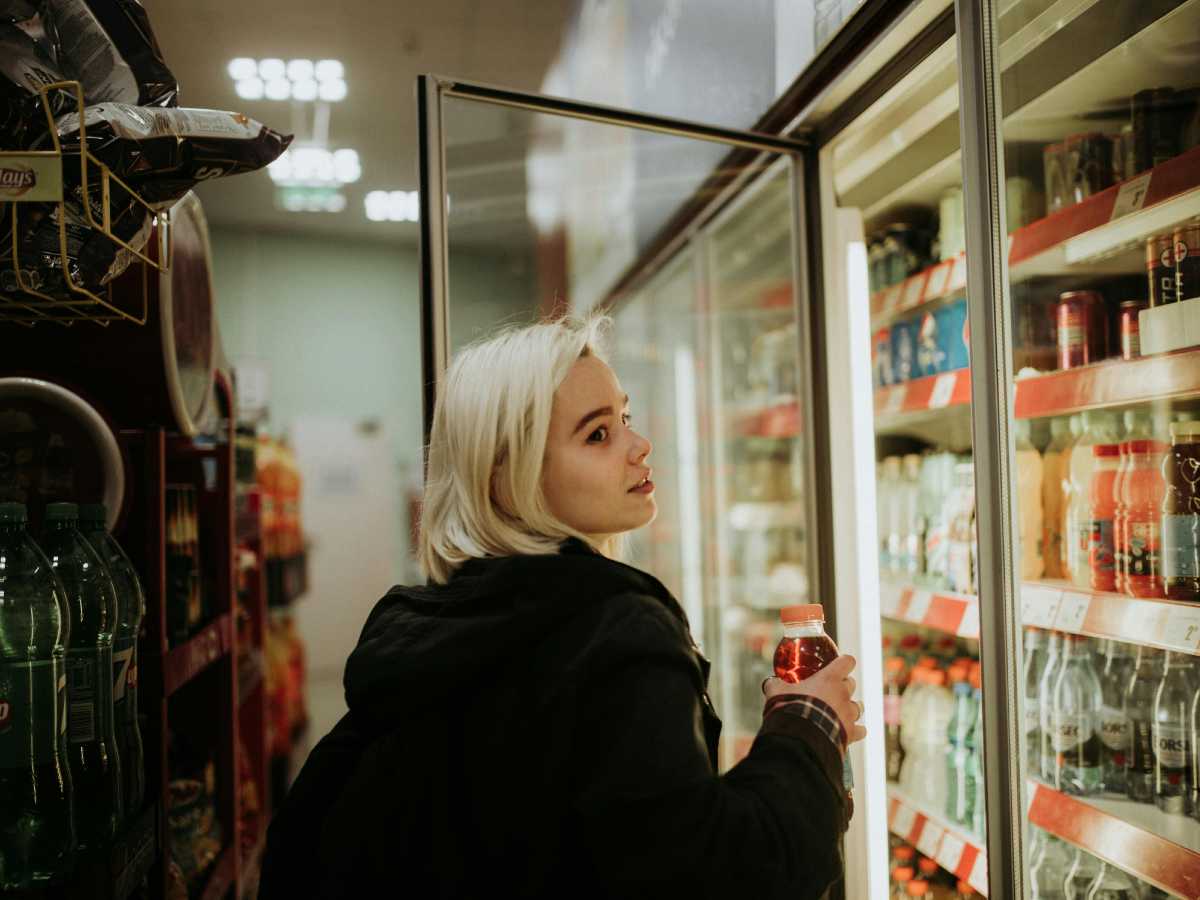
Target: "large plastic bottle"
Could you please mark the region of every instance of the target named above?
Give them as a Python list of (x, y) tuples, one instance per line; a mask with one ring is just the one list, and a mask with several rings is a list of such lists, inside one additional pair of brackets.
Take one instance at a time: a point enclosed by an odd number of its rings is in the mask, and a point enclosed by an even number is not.
[(884, 458), (882, 469), (882, 476), (879, 482), (879, 511), (882, 534), (881, 571), (891, 576), (898, 574), (901, 566), (901, 553), (902, 541), (900, 520), (901, 458), (897, 456)]
[(902, 699), (906, 677), (904, 660), (897, 655), (885, 659), (884, 672), (884, 713), (886, 764), (887, 777), (889, 781), (898, 781), (904, 756), (904, 751), (900, 740)]
[(1046, 660), (1038, 686), (1038, 700), (1040, 740), (1040, 763), (1038, 771), (1045, 782), (1053, 785), (1055, 776), (1055, 763), (1057, 752), (1054, 746), (1053, 733), (1054, 724), (1052, 719), (1053, 703), (1053, 693), (1059, 667), (1062, 658), (1063, 636), (1060, 632), (1050, 632), (1047, 641)]
[(1113, 592), (1117, 589), (1116, 551), (1115, 536), (1116, 500), (1116, 480), (1120, 459), (1120, 445), (1115, 443), (1094, 444), (1092, 473), (1089, 488), (1090, 533), (1088, 548), (1088, 564), (1090, 572), (1090, 585), (1093, 590)]
[(1164, 673), (1155, 695), (1153, 714), (1153, 732), (1155, 795), (1155, 804), (1165, 812), (1176, 815), (1187, 815), (1191, 792), (1191, 776), (1192, 756), (1190, 718), (1191, 707), (1196, 688), (1192, 676), (1192, 658), (1187, 654), (1167, 652)]
[(1083, 433), (1082, 415), (1078, 414), (1068, 417), (1068, 435), (1063, 444), (1063, 448), (1059, 464), (1061, 493), (1060, 560), (1060, 577), (1071, 580), (1072, 565), (1078, 563), (1078, 554), (1077, 527), (1074, 519), (1075, 511), (1072, 507), (1074, 500), (1074, 486), (1071, 479), (1070, 466), (1072, 454)]
[(933, 588), (944, 589), (949, 587), (948, 567), (950, 499), (954, 489), (954, 467), (957, 462), (954, 454), (942, 452), (925, 457), (922, 466), (922, 496), (921, 503), (925, 524), (925, 575), (922, 582)]
[(1018, 495), (1019, 534), (1021, 549), (1021, 575), (1024, 580), (1034, 580), (1043, 577), (1045, 567), (1043, 541), (1043, 478), (1044, 468), (1042, 456), (1030, 442), (1030, 424), (1028, 420), (1016, 420), (1015, 441)]
[(1128, 508), (1127, 481), (1132, 465), (1132, 447), (1135, 442), (1151, 439), (1150, 416), (1135, 410), (1125, 412), (1123, 419), (1124, 431), (1119, 444), (1120, 459), (1113, 485), (1113, 502), (1115, 510), (1113, 524), (1114, 548), (1117, 592), (1128, 593), (1129, 561)]
[(1092, 655), (1087, 637), (1067, 633), (1063, 638), (1062, 661), (1055, 676), (1051, 716), (1055, 757), (1053, 786), (1066, 794), (1091, 795), (1099, 792), (1101, 787), (1101, 743), (1098, 731), (1102, 703), (1100, 683), (1092, 664)]
[(955, 488), (952, 495), (949, 534), (948, 568), (951, 589), (959, 593), (972, 594), (974, 583), (974, 571), (973, 566), (975, 549), (974, 532), (975, 499), (974, 484), (974, 469), (972, 463), (962, 463), (955, 466)]
[(112, 663), (113, 633), (119, 615), (115, 590), (100, 558), (78, 531), (78, 507), (72, 503), (53, 503), (46, 506), (44, 535), (42, 546), (65, 589), (71, 617), (71, 635), (66, 657), (68, 713), (67, 742), (74, 793), (75, 822), (80, 849), (90, 849), (104, 845), (113, 838), (123, 817), (121, 772), (113, 719)]
[(986, 817), (982, 749), (984, 741), (981, 672), (981, 666), (977, 663), (972, 666), (969, 680), (972, 690), (972, 704), (974, 719), (966, 736), (966, 747), (967, 751), (965, 775), (967, 798), (967, 814), (961, 822), (980, 838), (984, 837), (984, 825)]
[(1064, 882), (1064, 892), (1065, 900), (1085, 900), (1092, 885), (1100, 872), (1101, 861), (1091, 854), (1080, 848), (1076, 848)]
[(117, 595), (118, 615), (113, 642), (113, 687), (114, 721), (123, 782), (123, 807), (126, 819), (132, 819), (141, 811), (145, 793), (144, 748), (138, 720), (138, 636), (145, 611), (144, 592), (136, 571), (126, 554), (106, 528), (107, 511), (104, 504), (87, 504), (80, 507), (80, 529), (84, 537), (104, 562)]
[(65, 650), (71, 633), (65, 593), (48, 560), (26, 532), (26, 508), (20, 503), (0, 503), (0, 652), (0, 892), (35, 889), (64, 880), (72, 868), (75, 849), (71, 783), (66, 743), (66, 699)]
[(1126, 795), (1132, 800), (1145, 803), (1154, 802), (1155, 792), (1154, 723), (1154, 701), (1164, 673), (1164, 652), (1141, 644), (1124, 698), (1124, 707), (1130, 728), (1130, 750), (1126, 775)]
[(922, 689), (918, 695), (907, 734), (902, 733), (906, 754), (902, 769), (901, 781), (910, 793), (922, 799), (933, 809), (944, 809), (947, 801), (947, 784), (945, 762), (946, 735), (950, 719), (953, 713), (953, 697), (945, 685), (946, 673), (938, 669), (924, 669), (919, 671)]
[(910, 584), (924, 568), (924, 525), (920, 512), (919, 497), (920, 487), (919, 482), (921, 457), (915, 453), (903, 456), (900, 482), (897, 494), (899, 523), (901, 539), (900, 550), (899, 571)]
[(1026, 627), (1024, 633), (1024, 660), (1023, 664), (1024, 706), (1023, 728), (1025, 739), (1027, 771), (1032, 775), (1041, 775), (1041, 756), (1042, 752), (1040, 718), (1040, 683), (1048, 658), (1048, 635), (1044, 630), (1034, 627)]
[(967, 740), (974, 725), (975, 713), (971, 686), (968, 679), (969, 673), (967, 666), (956, 663), (949, 668), (948, 673), (953, 701), (951, 718), (947, 729), (945, 753), (947, 792), (946, 816), (952, 821), (962, 824), (969, 824), (971, 816), (967, 762), (969, 754)]
[(1063, 481), (1065, 468), (1065, 452), (1071, 443), (1070, 420), (1064, 416), (1050, 420), (1051, 439), (1042, 457), (1043, 468), (1042, 485), (1044, 578), (1062, 578)]
[(1067, 872), (1071, 863), (1071, 858), (1066, 845), (1061, 840), (1038, 829), (1033, 829), (1032, 841), (1030, 851), (1030, 879), (1032, 891), (1032, 900), (1064, 900), (1064, 886)]
[(1130, 748), (1130, 726), (1124, 706), (1124, 698), (1134, 666), (1134, 659), (1130, 645), (1112, 639), (1109, 644), (1103, 668), (1100, 675), (1102, 704), (1100, 714), (1102, 788), (1106, 792), (1124, 795), (1126, 791), (1126, 773)]
[(1166, 491), (1166, 483), (1162, 475), (1163, 461), (1169, 449), (1167, 444), (1151, 439), (1130, 441), (1127, 473), (1121, 485), (1122, 502), (1125, 512), (1123, 532), (1126, 544), (1126, 569), (1125, 590), (1130, 596), (1142, 598), (1155, 598), (1163, 596), (1161, 564), (1161, 510)]
[(1068, 474), (1071, 487), (1064, 536), (1068, 543), (1068, 571), (1070, 579), (1079, 587), (1090, 588), (1092, 581), (1089, 553), (1092, 537), (1091, 491), (1095, 457), (1093, 448), (1097, 445), (1116, 443), (1114, 420), (1111, 414), (1100, 412), (1082, 413), (1082, 434), (1069, 453)]

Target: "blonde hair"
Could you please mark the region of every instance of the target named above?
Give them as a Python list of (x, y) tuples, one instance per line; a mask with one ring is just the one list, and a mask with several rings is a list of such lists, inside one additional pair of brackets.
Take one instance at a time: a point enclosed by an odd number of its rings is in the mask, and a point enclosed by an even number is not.
[[(449, 366), (436, 403), (427, 458), (427, 469), (421, 513), (418, 558), (427, 576), (435, 583), (444, 584), (459, 565), (472, 558), (557, 553), (563, 541), (571, 537), (590, 540), (551, 514), (540, 486), (554, 395), (576, 361), (585, 356), (601, 357), (601, 344), (612, 324), (606, 316), (570, 318), (511, 328), (459, 351)], [(615, 545), (595, 548), (604, 553), (615, 553)]]

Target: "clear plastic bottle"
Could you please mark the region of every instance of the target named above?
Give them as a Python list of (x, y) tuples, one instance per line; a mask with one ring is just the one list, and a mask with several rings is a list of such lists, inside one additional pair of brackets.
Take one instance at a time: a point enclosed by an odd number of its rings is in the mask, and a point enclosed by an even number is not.
[(1117, 589), (1115, 528), (1116, 510), (1116, 481), (1120, 459), (1120, 448), (1118, 444), (1097, 444), (1093, 446), (1093, 466), (1089, 497), (1090, 523), (1090, 535), (1088, 547), (1088, 563), (1090, 571), (1090, 585), (1094, 590), (1111, 592)]
[(901, 477), (898, 491), (899, 527), (901, 538), (899, 572), (911, 583), (924, 568), (924, 529), (919, 502), (921, 457), (916, 454), (907, 454), (902, 459)]
[(1040, 696), (1039, 691), (1041, 678), (1047, 663), (1048, 655), (1048, 634), (1042, 629), (1030, 626), (1024, 629), (1024, 656), (1023, 671), (1024, 693), (1024, 709), (1023, 726), (1025, 738), (1027, 772), (1032, 775), (1041, 775), (1041, 759)]
[(900, 739), (902, 698), (904, 693), (906, 676), (904, 660), (897, 655), (885, 659), (884, 674), (884, 714), (886, 763), (887, 777), (889, 781), (898, 781), (904, 756), (904, 750)]
[(1153, 714), (1153, 728), (1155, 804), (1165, 812), (1176, 815), (1187, 815), (1191, 789), (1191, 750), (1190, 713), (1195, 690), (1192, 674), (1191, 657), (1187, 654), (1167, 652), (1164, 672), (1155, 695)]
[(981, 677), (981, 668), (977, 662), (972, 668), (970, 676), (974, 720), (966, 739), (967, 754), (965, 776), (967, 787), (967, 804), (968, 814), (962, 821), (981, 841), (984, 837), (986, 814), (985, 802), (983, 754), (983, 715)]
[(1049, 784), (1054, 784), (1057, 752), (1054, 745), (1053, 734), (1054, 723), (1052, 719), (1054, 687), (1056, 683), (1057, 673), (1062, 659), (1063, 637), (1061, 633), (1052, 631), (1048, 634), (1046, 659), (1038, 686), (1038, 700), (1040, 744), (1040, 760), (1038, 771), (1043, 781)]
[(1064, 442), (1059, 466), (1061, 491), (1060, 560), (1060, 577), (1071, 580), (1073, 567), (1078, 565), (1079, 557), (1079, 547), (1077, 537), (1077, 527), (1074, 517), (1074, 485), (1071, 478), (1070, 466), (1072, 455), (1083, 434), (1082, 414), (1076, 414), (1068, 418), (1068, 435)]
[(1042, 457), (1043, 468), (1042, 483), (1044, 577), (1054, 579), (1064, 577), (1062, 564), (1063, 492), (1063, 482), (1065, 467), (1065, 453), (1071, 442), (1070, 420), (1064, 416), (1050, 420), (1051, 438)]
[(1126, 488), (1126, 481), (1132, 467), (1132, 449), (1134, 443), (1151, 437), (1150, 416), (1135, 410), (1125, 412), (1123, 419), (1124, 431), (1119, 447), (1119, 463), (1113, 485), (1113, 500), (1114, 510), (1113, 529), (1116, 587), (1116, 592), (1129, 593), (1129, 537), (1128, 526), (1129, 500)]
[(1038, 829), (1033, 829), (1032, 841), (1030, 851), (1030, 880), (1032, 891), (1031, 896), (1032, 900), (1065, 900), (1064, 887), (1067, 872), (1071, 863), (1071, 858), (1067, 847), (1061, 840)]
[(924, 551), (925, 573), (923, 582), (930, 587), (944, 589), (949, 588), (949, 505), (954, 488), (954, 467), (958, 462), (953, 454), (942, 452), (925, 457), (922, 466), (922, 505), (925, 524), (925, 547)]
[(1042, 494), (1044, 466), (1042, 455), (1035, 449), (1030, 440), (1030, 422), (1026, 420), (1016, 420), (1015, 442), (1017, 474), (1019, 526), (1019, 534), (1021, 551), (1021, 575), (1023, 579), (1030, 580), (1041, 579), (1045, 568), (1043, 541), (1043, 498)]
[(1099, 735), (1099, 715), (1102, 704), (1100, 683), (1093, 666), (1088, 637), (1068, 633), (1064, 636), (1062, 662), (1055, 678), (1051, 713), (1053, 742), (1056, 753), (1054, 787), (1066, 793), (1086, 796), (1098, 793), (1101, 787), (1101, 743)]
[(945, 672), (937, 669), (920, 669), (913, 675), (922, 687), (911, 709), (911, 717), (902, 733), (906, 754), (901, 771), (901, 783), (909, 793), (920, 798), (932, 809), (944, 809), (947, 801), (946, 771), (944, 761), (947, 729), (953, 712), (953, 699), (945, 684)]
[(1091, 886), (1100, 872), (1101, 862), (1098, 858), (1080, 848), (1076, 848), (1064, 882), (1064, 890), (1065, 900), (1085, 900)]
[(1092, 587), (1092, 576), (1089, 561), (1093, 527), (1091, 497), (1096, 445), (1116, 444), (1115, 423), (1112, 414), (1100, 412), (1082, 413), (1083, 434), (1070, 451), (1068, 469), (1071, 492), (1067, 515), (1068, 527), (1064, 530), (1065, 538), (1069, 540), (1068, 557), (1069, 578), (1078, 586), (1088, 588)]
[(1139, 894), (1135, 881), (1132, 877), (1114, 866), (1101, 862), (1100, 871), (1088, 892), (1085, 900), (1138, 900)]
[(1112, 639), (1108, 644), (1108, 650), (1100, 676), (1102, 703), (1100, 714), (1100, 733), (1102, 745), (1102, 788), (1106, 792), (1124, 795), (1126, 791), (1126, 774), (1130, 749), (1130, 727), (1124, 706), (1124, 700), (1134, 665), (1134, 657), (1130, 645)]
[(903, 546), (901, 498), (902, 488), (902, 464), (900, 456), (894, 456), (883, 459), (883, 477), (880, 483), (880, 498), (882, 502), (881, 521), (883, 528), (883, 556), (881, 567), (888, 574), (894, 576), (902, 572)]
[(1164, 673), (1164, 652), (1144, 645), (1138, 647), (1137, 656), (1124, 699), (1124, 707), (1130, 730), (1130, 751), (1126, 774), (1126, 792), (1129, 799), (1139, 802), (1153, 803), (1155, 795), (1154, 717), (1154, 701)]
[(950, 586), (953, 591), (965, 594), (972, 594), (975, 581), (973, 567), (975, 549), (974, 532), (974, 466), (969, 463), (962, 463), (955, 466), (955, 487), (951, 509), (949, 532), (948, 563)]
[(953, 710), (947, 731), (947, 743), (945, 751), (945, 761), (947, 784), (947, 801), (944, 812), (951, 821), (961, 824), (969, 824), (971, 816), (967, 762), (969, 754), (967, 739), (974, 725), (975, 715), (971, 686), (968, 681), (968, 670), (966, 666), (956, 664), (950, 667), (949, 674), (953, 699)]
[(907, 888), (909, 883), (913, 880), (914, 874), (914, 869), (910, 866), (900, 866), (892, 874), (892, 888), (890, 892), (891, 900), (907, 900)]

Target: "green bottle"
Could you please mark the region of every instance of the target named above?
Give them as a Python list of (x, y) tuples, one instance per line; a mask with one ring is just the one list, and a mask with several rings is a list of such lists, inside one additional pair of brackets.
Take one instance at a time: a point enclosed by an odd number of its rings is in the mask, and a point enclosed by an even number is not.
[(0, 503), (0, 892), (36, 888), (64, 880), (73, 866), (75, 850), (71, 779), (66, 742), (66, 700), (65, 651), (71, 629), (65, 593), (46, 556), (26, 532), (26, 509), (22, 503)]
[(145, 791), (144, 750), (138, 719), (137, 687), (138, 683), (138, 637), (145, 610), (144, 592), (136, 571), (127, 555), (106, 528), (107, 512), (105, 504), (86, 504), (80, 506), (80, 529), (84, 537), (104, 562), (117, 594), (118, 615), (113, 641), (113, 698), (115, 731), (123, 781), (123, 806), (126, 819), (133, 819), (142, 809)]
[(106, 845), (115, 835), (122, 818), (122, 785), (119, 755), (114, 733), (112, 677), (113, 639), (119, 611), (115, 591), (101, 560), (78, 530), (78, 507), (72, 503), (53, 503), (46, 506), (43, 549), (64, 585), (71, 617), (71, 634), (66, 656), (68, 709), (67, 742), (74, 793), (75, 822), (80, 848), (91, 850)]

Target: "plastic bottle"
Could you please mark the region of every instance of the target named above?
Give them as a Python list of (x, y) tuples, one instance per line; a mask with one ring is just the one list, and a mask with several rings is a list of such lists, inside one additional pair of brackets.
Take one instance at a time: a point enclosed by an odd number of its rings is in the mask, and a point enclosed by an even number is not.
[(915, 860), (915, 849), (911, 845), (903, 844), (899, 844), (893, 849), (890, 870), (890, 875), (894, 877), (895, 873), (899, 868), (906, 867), (912, 868)]
[(1088, 563), (1090, 571), (1090, 585), (1093, 590), (1114, 592), (1117, 588), (1114, 521), (1116, 516), (1115, 486), (1120, 457), (1120, 448), (1118, 444), (1097, 444), (1092, 447), (1093, 463), (1089, 497), (1090, 523), (1090, 535), (1088, 547)]
[(1052, 703), (1053, 743), (1056, 754), (1053, 786), (1066, 793), (1086, 796), (1098, 793), (1101, 787), (1101, 742), (1098, 732), (1100, 711), (1102, 704), (1100, 683), (1092, 664), (1091, 652), (1086, 636), (1066, 634), (1063, 641), (1063, 658), (1055, 678)]
[(1187, 815), (1191, 789), (1191, 755), (1190, 712), (1195, 691), (1190, 658), (1187, 654), (1167, 652), (1165, 668), (1155, 696), (1153, 714), (1154, 778), (1155, 804), (1165, 812), (1176, 815)]
[(891, 897), (895, 900), (907, 900), (907, 888), (909, 883), (913, 880), (914, 874), (914, 869), (909, 866), (901, 866), (892, 873), (892, 886)]
[(1038, 829), (1034, 828), (1030, 855), (1030, 881), (1032, 890), (1031, 895), (1032, 900), (1065, 900), (1064, 887), (1066, 876), (1071, 860), (1067, 847), (1061, 840)]
[(1182, 421), (1170, 425), (1171, 447), (1163, 462), (1163, 472), (1166, 488), (1162, 511), (1161, 550), (1164, 593), (1169, 599), (1195, 601), (1200, 595), (1200, 422)]
[(900, 740), (902, 696), (905, 688), (905, 661), (897, 655), (886, 659), (884, 669), (884, 712), (886, 763), (887, 777), (889, 781), (898, 781), (904, 756), (904, 749)]
[(945, 686), (945, 671), (920, 667), (911, 678), (921, 688), (910, 706), (907, 694), (904, 701), (910, 715), (901, 730), (906, 755), (902, 766), (901, 783), (907, 792), (922, 798), (931, 809), (945, 809), (947, 795), (946, 772), (944, 761), (947, 728), (953, 711), (952, 696)]
[(968, 881), (964, 880), (958, 880), (956, 887), (956, 892), (954, 896), (954, 900), (978, 900), (980, 895), (975, 891)]
[(1114, 640), (1109, 642), (1108, 650), (1100, 677), (1102, 704), (1100, 712), (1101, 762), (1102, 789), (1106, 792), (1124, 795), (1126, 791), (1126, 772), (1130, 747), (1130, 727), (1124, 706), (1124, 698), (1134, 666), (1134, 658), (1128, 644)]
[(71, 783), (66, 742), (65, 652), (70, 636), (70, 619), (65, 593), (48, 560), (26, 532), (26, 506), (16, 503), (0, 503), (0, 658), (0, 892), (32, 890), (64, 880), (72, 868), (75, 849)]
[(930, 897), (929, 888), (929, 883), (921, 879), (914, 879), (908, 883), (906, 893), (909, 898), (926, 898)]
[(1131, 596), (1145, 598), (1164, 596), (1161, 569), (1161, 513), (1166, 491), (1166, 484), (1162, 472), (1164, 459), (1169, 449), (1165, 443), (1149, 439), (1130, 441), (1127, 473), (1121, 487), (1125, 516), (1123, 534), (1126, 544), (1126, 568), (1125, 591)]
[(1044, 577), (1052, 579), (1064, 577), (1062, 563), (1063, 491), (1063, 480), (1065, 468), (1065, 453), (1071, 441), (1070, 420), (1064, 416), (1050, 420), (1051, 439), (1042, 457), (1043, 468), (1042, 481), (1043, 547)]
[(981, 679), (981, 669), (978, 663), (972, 668), (969, 680), (972, 690), (972, 701), (974, 713), (974, 720), (966, 739), (967, 755), (965, 775), (967, 786), (967, 815), (961, 822), (982, 840), (984, 836), (986, 815), (984, 785), (984, 771), (982, 749), (984, 741), (983, 728), (983, 709)]
[(1024, 702), (1023, 730), (1025, 735), (1026, 763), (1027, 771), (1032, 775), (1040, 775), (1041, 769), (1040, 692), (1040, 683), (1048, 658), (1048, 634), (1042, 629), (1030, 626), (1024, 629), (1024, 657), (1023, 668)]
[(1091, 887), (1100, 871), (1101, 861), (1086, 851), (1080, 848), (1076, 848), (1064, 882), (1064, 892), (1065, 900), (1085, 900)]
[(113, 687), (114, 723), (123, 782), (123, 807), (126, 819), (132, 819), (142, 810), (145, 792), (145, 771), (143, 743), (138, 720), (138, 636), (145, 611), (145, 600), (141, 583), (132, 564), (120, 546), (106, 528), (107, 512), (104, 504), (89, 504), (80, 506), (80, 530), (84, 537), (101, 558), (116, 591), (119, 616), (114, 633), (113, 648)]
[(1077, 534), (1077, 525), (1074, 517), (1077, 511), (1075, 507), (1075, 486), (1071, 478), (1071, 460), (1073, 453), (1083, 434), (1082, 414), (1076, 414), (1068, 418), (1069, 437), (1065, 440), (1060, 462), (1061, 482), (1061, 542), (1060, 567), (1061, 577), (1070, 580), (1072, 576), (1072, 567), (1078, 565), (1079, 553)]
[(925, 457), (922, 468), (924, 491), (923, 505), (925, 521), (925, 583), (934, 588), (949, 589), (949, 502), (954, 489), (954, 467), (957, 463), (953, 453), (939, 453)]
[(975, 717), (971, 686), (968, 681), (968, 669), (964, 666), (955, 663), (948, 671), (953, 701), (951, 717), (947, 729), (945, 753), (945, 763), (947, 790), (946, 815), (951, 821), (963, 824), (970, 822), (972, 810), (969, 805), (967, 770), (968, 749), (967, 739), (974, 724)]
[(1055, 778), (1055, 762), (1057, 754), (1053, 738), (1053, 693), (1059, 667), (1062, 659), (1063, 637), (1061, 633), (1052, 631), (1048, 634), (1046, 660), (1038, 686), (1038, 702), (1040, 741), (1040, 763), (1037, 771), (1045, 782), (1053, 785)]
[(1089, 563), (1093, 526), (1092, 520), (1091, 495), (1095, 456), (1094, 446), (1116, 443), (1113, 417), (1108, 413), (1090, 412), (1082, 414), (1083, 432), (1079, 440), (1072, 448), (1069, 458), (1069, 478), (1071, 485), (1071, 495), (1067, 514), (1068, 526), (1064, 534), (1071, 542), (1068, 552), (1068, 569), (1070, 579), (1079, 587), (1090, 588), (1092, 584), (1091, 567)]
[(1124, 707), (1130, 728), (1130, 750), (1126, 775), (1126, 795), (1132, 800), (1145, 803), (1155, 802), (1155, 765), (1153, 723), (1154, 701), (1164, 673), (1164, 658), (1163, 651), (1142, 645), (1138, 647), (1135, 665), (1124, 699)]
[(901, 485), (901, 458), (897, 456), (884, 458), (882, 478), (880, 482), (880, 521), (883, 528), (883, 548), (881, 560), (881, 570), (893, 576), (901, 572), (902, 546), (900, 499)]
[(1116, 582), (1116, 591), (1128, 594), (1129, 558), (1128, 510), (1127, 481), (1132, 465), (1132, 446), (1134, 442), (1152, 438), (1149, 416), (1132, 409), (1123, 415), (1124, 433), (1119, 445), (1119, 462), (1113, 486), (1113, 496), (1114, 512), (1113, 527)]
[(1021, 550), (1021, 577), (1026, 580), (1034, 580), (1043, 577), (1045, 566), (1043, 540), (1043, 499), (1042, 492), (1044, 468), (1042, 456), (1030, 442), (1030, 424), (1028, 420), (1016, 420), (1015, 434), (1018, 498), (1019, 531)]
[(1086, 900), (1138, 900), (1138, 892), (1134, 879), (1119, 869), (1101, 861), (1100, 871), (1088, 892)]
[(950, 519), (948, 553), (948, 571), (951, 590), (970, 595), (974, 582), (974, 574), (972, 565), (974, 550), (973, 530), (974, 514), (974, 469), (971, 463), (962, 463), (955, 466), (955, 488), (951, 505), (952, 513)]
[(919, 503), (921, 457), (915, 453), (903, 456), (900, 484), (897, 494), (899, 511), (899, 527), (901, 538), (899, 572), (911, 583), (924, 568), (924, 528)]

